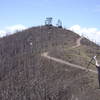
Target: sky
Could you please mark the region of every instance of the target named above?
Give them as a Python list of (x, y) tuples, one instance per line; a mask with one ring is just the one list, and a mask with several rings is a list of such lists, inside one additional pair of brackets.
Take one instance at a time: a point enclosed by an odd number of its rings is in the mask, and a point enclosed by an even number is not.
[(99, 22), (100, 14), (100, 0), (0, 0), (0, 13), (1, 11), (0, 18), (0, 35), (1, 37), (7, 34), (13, 33), (15, 30), (19, 30), (24, 29), (35, 26), (44, 25), (44, 21), (46, 17), (52, 17), (53, 19), (53, 24), (56, 25), (58, 19), (60, 19), (62, 22), (64, 27), (66, 28), (74, 31), (81, 35), (82, 34), (83, 34), (91, 39), (92, 39), (98, 42), (99, 44), (100, 40), (99, 38), (100, 36), (100, 20)]

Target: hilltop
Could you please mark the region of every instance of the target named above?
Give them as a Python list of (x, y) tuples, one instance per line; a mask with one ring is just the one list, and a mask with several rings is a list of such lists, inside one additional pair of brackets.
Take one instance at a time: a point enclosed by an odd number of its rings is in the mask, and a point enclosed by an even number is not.
[[(98, 85), (97, 80), (97, 75), (93, 73), (84, 71), (80, 69), (74, 68), (66, 64), (54, 61), (42, 56), (41, 55), (47, 52), (50, 57), (58, 58), (71, 63), (79, 65), (83, 67), (86, 67), (92, 56), (99, 52), (99, 46), (94, 43), (83, 37), (82, 38), (77, 44), (77, 42), (81, 37), (77, 34), (69, 30), (52, 26), (41, 26), (37, 27), (33, 27), (28, 29), (0, 39), (0, 99), (3, 100), (67, 100), (76, 100), (98, 100), (98, 99), (100, 95), (96, 89)], [(96, 70), (94, 66), (90, 66), (92, 70)]]

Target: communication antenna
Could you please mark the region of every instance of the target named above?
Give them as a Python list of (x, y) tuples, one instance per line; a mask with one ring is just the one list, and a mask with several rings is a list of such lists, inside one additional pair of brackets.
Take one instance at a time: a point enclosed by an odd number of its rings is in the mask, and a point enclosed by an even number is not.
[(59, 19), (57, 23), (57, 27), (60, 28), (62, 28), (62, 21)]

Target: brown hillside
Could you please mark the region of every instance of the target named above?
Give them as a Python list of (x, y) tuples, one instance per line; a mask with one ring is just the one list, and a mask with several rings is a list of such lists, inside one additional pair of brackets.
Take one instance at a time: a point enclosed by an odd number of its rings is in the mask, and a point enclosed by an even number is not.
[[(17, 33), (0, 39), (0, 100), (89, 100), (97, 100), (100, 95), (95, 88), (97, 87), (97, 76), (91, 73), (88, 73), (80, 69), (73, 68), (67, 65), (63, 64), (47, 59), (45, 58), (40, 55), (44, 52), (49, 52), (50, 55), (66, 60), (70, 60), (64, 55), (73, 54), (74, 56), (70, 56), (72, 57), (71, 62), (78, 64), (77, 61), (78, 60), (74, 58), (75, 53), (78, 57), (78, 51), (81, 50), (80, 55), (87, 58), (91, 57), (93, 55), (90, 53), (86, 53), (90, 50), (92, 52), (100, 52), (95, 48), (99, 48), (97, 45), (91, 42), (86, 39), (81, 40), (82, 45), (81, 47), (75, 48), (71, 50), (67, 50), (70, 48), (75, 45), (77, 40), (80, 36), (71, 31), (65, 29), (59, 28), (53, 26), (47, 27), (49, 26), (43, 26), (39, 27), (33, 27), (29, 29)], [(87, 44), (90, 42), (91, 46)], [(92, 47), (94, 47), (93, 51), (92, 51)], [(29, 44), (32, 42), (32, 45)], [(93, 97), (94, 94), (95, 98), (95, 99)], [(85, 63), (84, 59), (83, 60)]]

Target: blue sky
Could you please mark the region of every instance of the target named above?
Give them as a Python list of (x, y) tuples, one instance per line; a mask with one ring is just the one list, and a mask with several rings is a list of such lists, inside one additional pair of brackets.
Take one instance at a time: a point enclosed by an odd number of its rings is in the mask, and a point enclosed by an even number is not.
[[(0, 0), (0, 13), (1, 11), (0, 18), (0, 30), (4, 30), (11, 26), (12, 27), (15, 25), (24, 25), (25, 27), (29, 27), (34, 26), (43, 25), (44, 23), (45, 18), (51, 16), (49, 17), (53, 17), (53, 24), (56, 24), (57, 20), (60, 19), (62, 20), (63, 24), (63, 26), (68, 28), (72, 27), (76, 25), (78, 25), (82, 28), (94, 28), (98, 29), (95, 31), (99, 31), (100, 29), (100, 20), (99, 22), (100, 14), (100, 0)], [(73, 29), (74, 31), (74, 28)]]
[(53, 20), (61, 19), (64, 25), (66, 25), (66, 27), (69, 27), (76, 24), (80, 24), (81, 26), (88, 27), (95, 27), (100, 28), (99, 22), (100, 14), (100, 1), (98, 0), (0, 0), (0, 13), (1, 11), (0, 20), (0, 29), (6, 26), (8, 26), (18, 24), (24, 24), (26, 26), (32, 26), (37, 25), (44, 24), (44, 21), (45, 17), (51, 16), (55, 19)]

